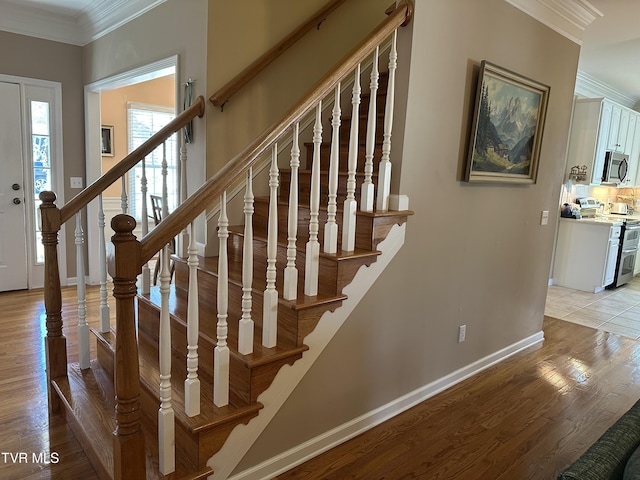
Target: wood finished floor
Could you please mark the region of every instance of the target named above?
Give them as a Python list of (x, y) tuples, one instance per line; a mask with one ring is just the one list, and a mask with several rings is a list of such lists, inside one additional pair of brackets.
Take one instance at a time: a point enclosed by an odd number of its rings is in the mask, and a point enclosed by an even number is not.
[[(628, 408), (640, 397), (640, 343), (632, 339), (547, 317), (544, 326), (546, 340), (541, 347), (529, 349), (444, 392), (358, 437), (282, 475), (277, 479), (483, 479), (553, 479), (559, 470), (575, 459)], [(43, 479), (72, 479), (93, 480), (97, 477), (62, 416), (48, 416), (45, 385), (43, 337), (45, 333), (41, 291), (0, 293), (0, 426), (0, 480)], [(63, 312), (71, 362), (76, 360), (75, 341), (76, 310), (66, 306)], [(88, 290), (88, 310), (96, 312), (98, 290), (91, 286)], [(41, 453), (59, 458), (58, 463), (34, 462)], [(27, 454), (27, 461), (13, 463), (11, 455)], [(65, 289), (64, 298), (72, 298), (75, 289)]]

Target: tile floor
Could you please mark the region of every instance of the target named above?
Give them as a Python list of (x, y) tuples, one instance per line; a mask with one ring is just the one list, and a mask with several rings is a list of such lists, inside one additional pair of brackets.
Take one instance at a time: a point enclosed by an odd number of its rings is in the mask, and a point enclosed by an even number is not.
[(548, 290), (545, 312), (546, 315), (598, 329), (636, 339), (640, 339), (640, 275), (628, 283), (613, 290), (608, 290), (595, 294), (558, 286), (550, 286)]

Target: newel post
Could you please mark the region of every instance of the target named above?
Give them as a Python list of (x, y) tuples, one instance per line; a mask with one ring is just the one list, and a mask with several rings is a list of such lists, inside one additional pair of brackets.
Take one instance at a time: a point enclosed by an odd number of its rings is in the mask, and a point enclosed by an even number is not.
[(57, 249), (58, 241), (58, 234), (61, 224), (60, 210), (55, 205), (56, 196), (54, 192), (45, 191), (40, 193), (39, 197), (42, 202), (40, 207), (41, 213), (41, 227), (45, 258), (44, 273), (44, 302), (46, 314), (46, 325), (47, 333), (45, 340), (47, 387), (49, 402), (49, 412), (57, 412), (60, 407), (60, 401), (58, 395), (52, 390), (51, 379), (67, 375), (67, 360), (66, 339), (63, 334), (62, 305)]
[(119, 480), (146, 479), (144, 438), (140, 423), (140, 403), (139, 399), (140, 383), (137, 337), (136, 333), (134, 303), (136, 292), (136, 280), (141, 271), (141, 245), (132, 233), (136, 225), (135, 218), (121, 213), (112, 219), (111, 226), (115, 233), (112, 237), (113, 248), (108, 260), (109, 272), (113, 279), (114, 287), (113, 291), (116, 305), (116, 327), (117, 331), (115, 353), (116, 428), (113, 434), (114, 478)]

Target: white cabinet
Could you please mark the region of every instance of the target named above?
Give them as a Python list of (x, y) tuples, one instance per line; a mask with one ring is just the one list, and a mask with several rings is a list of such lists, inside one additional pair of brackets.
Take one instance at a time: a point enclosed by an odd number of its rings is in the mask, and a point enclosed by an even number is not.
[(573, 118), (568, 151), (567, 170), (574, 166), (587, 165), (587, 177), (585, 181), (593, 185), (600, 185), (604, 165), (604, 156), (608, 145), (612, 114), (612, 104), (601, 98), (597, 99), (579, 99), (575, 101)]
[(554, 262), (553, 277), (553, 284), (570, 288), (597, 293), (613, 282), (620, 239), (621, 226), (609, 223), (586, 219), (579, 220), (560, 218)]
[(587, 177), (585, 181), (593, 185), (601, 184), (605, 154), (608, 150), (629, 154), (629, 172), (623, 186), (637, 185), (640, 178), (636, 178), (640, 153), (640, 113), (603, 98), (593, 99), (577, 99), (575, 102), (573, 119), (569, 143), (567, 167), (568, 172), (573, 166), (587, 165)]

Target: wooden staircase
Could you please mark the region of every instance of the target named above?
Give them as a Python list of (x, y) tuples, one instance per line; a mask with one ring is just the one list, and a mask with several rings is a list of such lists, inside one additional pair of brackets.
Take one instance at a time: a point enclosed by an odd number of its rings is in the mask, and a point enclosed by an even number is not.
[[(254, 253), (253, 308), (252, 315), (256, 328), (252, 355), (238, 354), (238, 320), (242, 314), (242, 285), (243, 226), (229, 227), (229, 331), (227, 340), (231, 350), (230, 365), (230, 404), (221, 408), (213, 406), (213, 353), (216, 343), (216, 302), (218, 257), (200, 257), (198, 269), (199, 301), (199, 374), (202, 395), (200, 415), (190, 418), (184, 414), (184, 378), (186, 374), (188, 285), (189, 273), (186, 259), (175, 257), (175, 280), (170, 293), (170, 309), (172, 348), (172, 399), (176, 416), (176, 471), (165, 478), (197, 479), (212, 474), (206, 461), (221, 448), (229, 434), (237, 425), (249, 422), (264, 407), (257, 399), (269, 386), (281, 367), (299, 360), (307, 349), (303, 339), (313, 330), (324, 313), (339, 308), (347, 297), (341, 292), (353, 279), (358, 270), (375, 262), (379, 254), (376, 248), (394, 225), (405, 223), (411, 211), (358, 212), (355, 251), (320, 255), (320, 278), (317, 297), (304, 296), (305, 245), (309, 235), (309, 197), (301, 193), (298, 219), (297, 264), (300, 274), (297, 300), (289, 301), (279, 297), (277, 346), (273, 348), (262, 347), (262, 298), (265, 287), (267, 259), (267, 237), (269, 198), (255, 198), (253, 247)], [(68, 377), (55, 378), (54, 386), (67, 410), (75, 432), (101, 478), (113, 478), (112, 433), (115, 427), (113, 378), (114, 374), (116, 328), (106, 334), (93, 329), (97, 344), (97, 358), (88, 370), (82, 370), (76, 365), (70, 365)], [(141, 385), (140, 401), (147, 454), (147, 478), (164, 478), (158, 471), (157, 446), (157, 411), (160, 404), (158, 382), (160, 299), (159, 287), (154, 287), (150, 294), (137, 296), (138, 339)], [(287, 262), (288, 170), (282, 170), (278, 209), (279, 229), (276, 284), (282, 285), (284, 268)], [(310, 192), (310, 176), (300, 175), (300, 192)], [(347, 146), (341, 145), (341, 174), (345, 175)], [(322, 148), (322, 170), (328, 170), (328, 149)], [(320, 213), (320, 240), (326, 215), (326, 206)], [(343, 129), (349, 127), (350, 118), (342, 118)], [(385, 91), (382, 87), (377, 94), (383, 104)], [(341, 224), (341, 212), (339, 207), (337, 224)], [(360, 120), (367, 118), (365, 108)], [(337, 194), (344, 199), (346, 190)], [(364, 152), (364, 137), (360, 148)]]
[[(378, 249), (396, 225), (403, 225), (412, 211), (404, 210), (357, 211), (355, 235), (347, 239), (354, 247), (345, 252), (338, 237), (336, 253), (323, 253), (324, 224), (335, 214), (335, 224), (342, 226), (342, 205), (354, 183), (347, 159), (357, 144), (358, 156), (354, 197), (359, 200), (366, 152), (376, 151), (372, 176), (375, 185), (380, 160), (380, 175), (389, 181), (391, 126), (396, 49), (396, 29), (410, 18), (411, 3), (404, 0), (399, 7), (271, 130), (257, 139), (188, 198), (140, 241), (131, 235), (136, 221), (124, 214), (112, 220), (114, 252), (109, 262), (116, 307), (116, 321), (92, 330), (96, 343), (97, 358), (89, 362), (87, 352), (83, 365), (66, 363), (66, 339), (62, 334), (62, 315), (57, 258), (57, 233), (63, 223), (160, 144), (194, 118), (204, 114), (203, 98), (185, 112), (62, 208), (56, 208), (54, 192), (41, 193), (45, 263), (45, 308), (47, 312), (47, 370), (51, 413), (64, 406), (67, 419), (101, 479), (200, 479), (215, 474), (210, 464), (224, 473), (234, 463), (216, 457), (238, 425), (263, 425), (285, 401), (286, 396), (274, 402), (271, 386), (275, 379), (281, 390), (283, 366), (297, 363), (307, 369), (332, 337), (317, 339), (314, 330), (325, 332), (324, 316), (340, 317), (340, 308), (347, 316), (380, 272), (362, 276), (359, 271), (378, 262), (383, 268), (401, 245), (405, 234), (393, 234), (391, 256)], [(301, 119), (315, 110), (314, 143), (307, 144), (307, 164), (299, 166), (297, 209), (289, 206), (290, 170), (280, 168), (279, 193), (275, 176), (277, 156), (273, 153), (269, 180), (270, 198), (245, 199), (245, 215), (236, 225), (227, 227), (225, 193), (257, 165), (291, 127), (295, 147)], [(135, 277), (144, 271), (143, 264), (211, 204), (211, 198), (221, 198), (220, 257), (197, 257), (190, 245), (188, 258), (173, 257), (176, 273), (170, 286), (168, 269), (162, 268), (160, 287), (135, 291)], [(334, 104), (330, 142), (320, 144), (321, 104), (334, 87), (339, 100), (340, 82), (357, 64), (352, 101), (358, 115), (353, 125), (348, 115), (338, 119), (339, 110)], [(369, 115), (369, 97), (359, 91), (360, 63), (374, 51), (371, 79), (377, 78), (378, 47), (390, 35), (394, 36), (389, 51), (389, 81), (384, 74), (377, 86), (376, 115)], [(263, 329), (269, 331), (262, 313), (275, 274), (277, 305), (266, 310), (277, 311), (277, 334), (273, 347), (263, 341)], [(250, 291), (253, 349), (249, 354), (239, 353), (239, 321), (246, 311), (245, 294)], [(188, 415), (185, 376), (196, 364), (200, 391), (191, 397), (199, 399), (200, 413)], [(317, 294), (305, 295), (306, 260), (319, 272)], [(294, 256), (298, 291), (283, 293), (286, 269), (290, 271)], [(335, 205), (323, 179), (339, 170)], [(313, 241), (315, 226), (321, 254), (309, 257), (305, 250), (308, 239)], [(297, 229), (294, 240), (288, 224), (292, 209)], [(253, 281), (249, 289), (243, 275), (251, 264)], [(297, 378), (286, 386), (292, 389), (307, 370), (298, 369)], [(197, 362), (186, 353), (192, 351), (197, 336)], [(314, 213), (314, 194), (320, 195), (320, 210)], [(196, 331), (193, 313), (194, 298), (198, 307)], [(79, 344), (86, 326), (79, 320)], [(242, 222), (249, 217), (253, 230), (246, 230)], [(333, 334), (342, 323), (332, 322)], [(310, 185), (320, 183), (320, 194)], [(297, 157), (291, 148), (291, 166)], [(312, 180), (311, 170), (322, 172)], [(340, 120), (340, 135), (335, 127)], [(377, 135), (366, 134), (368, 128)]]

